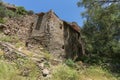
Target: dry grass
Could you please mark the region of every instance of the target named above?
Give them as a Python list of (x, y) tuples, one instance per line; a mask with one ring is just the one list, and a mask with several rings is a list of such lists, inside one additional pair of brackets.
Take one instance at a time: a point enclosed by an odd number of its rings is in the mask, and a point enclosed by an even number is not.
[(71, 68), (66, 65), (59, 65), (55, 67), (54, 66), (53, 76), (51, 80), (119, 80), (109, 72), (104, 70), (105, 69), (99, 68), (101, 67), (94, 66), (87, 68), (82, 69), (78, 71), (74, 70), (76, 69)]
[(39, 75), (39, 72), (37, 71), (39, 71), (36, 66), (32, 61), (28, 60), (22, 60), (22, 65), (19, 63), (7, 62), (4, 60), (0, 60), (0, 80), (36, 80)]
[(117, 78), (110, 73), (111, 72), (106, 71), (103, 69), (99, 67), (93, 66), (91, 67), (90, 67), (84, 70), (81, 70), (79, 73), (79, 80), (88, 80), (86, 79), (91, 80), (117, 80)]
[(1, 57), (4, 53), (0, 48), (0, 55)]

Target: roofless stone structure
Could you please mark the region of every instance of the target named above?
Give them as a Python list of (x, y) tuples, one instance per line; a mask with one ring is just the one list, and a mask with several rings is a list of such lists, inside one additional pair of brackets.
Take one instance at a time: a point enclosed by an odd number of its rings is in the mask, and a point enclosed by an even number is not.
[(84, 54), (84, 49), (81, 38), (80, 27), (75, 22), (69, 23), (60, 19), (59, 18), (51, 9), (49, 12), (45, 13), (42, 12), (42, 13), (37, 14), (37, 16), (33, 22), (33, 24), (31, 26), (30, 35), (28, 39), (28, 44), (32, 43), (33, 44), (39, 44), (43, 46), (45, 48), (52, 54), (56, 55), (57, 56), (63, 56), (63, 54), (66, 58), (70, 58), (74, 60), (80, 57)]

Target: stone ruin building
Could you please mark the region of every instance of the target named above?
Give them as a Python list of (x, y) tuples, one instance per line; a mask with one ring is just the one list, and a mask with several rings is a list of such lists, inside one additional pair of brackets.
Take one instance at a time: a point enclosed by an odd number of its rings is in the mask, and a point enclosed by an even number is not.
[(33, 23), (31, 25), (29, 33), (29, 37), (27, 42), (27, 46), (29, 44), (34, 44), (38, 45), (39, 44), (43, 46), (43, 47), (49, 51), (49, 53), (53, 54), (57, 56), (61, 56), (61, 55), (67, 58), (70, 58), (74, 60), (80, 57), (85, 53), (84, 50), (84, 49), (81, 38), (80, 27), (75, 22), (69, 23), (60, 19), (59, 18), (51, 9), (49, 12), (45, 13), (42, 12), (38, 14), (37, 15), (36, 19), (35, 17)]

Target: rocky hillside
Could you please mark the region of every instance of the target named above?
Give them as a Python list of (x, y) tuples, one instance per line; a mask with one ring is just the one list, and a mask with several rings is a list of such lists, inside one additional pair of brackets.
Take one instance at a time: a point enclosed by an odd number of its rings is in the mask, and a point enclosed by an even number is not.
[(1, 28), (1, 32), (2, 30), (5, 35), (14, 36), (16, 36), (24, 42), (25, 42), (26, 47), (28, 47), (33, 46), (33, 47), (41, 45), (42, 46), (50, 53), (58, 57), (63, 57), (70, 58), (74, 60), (81, 57), (84, 53), (85, 54), (84, 50), (84, 46), (81, 39), (80, 27), (75, 22), (71, 23), (69, 23), (60, 19), (53, 11), (50, 11), (46, 13), (42, 13), (30, 15), (26, 15), (18, 17), (4, 17), (5, 24), (4, 22), (4, 24)]
[[(117, 80), (116, 77), (115, 77), (108, 72), (97, 66), (92, 66), (92, 67), (86, 64), (81, 61), (75, 62), (72, 60), (78, 60), (81, 56), (85, 54), (84, 49), (84, 45), (81, 38), (80, 28), (75, 22), (71, 23), (65, 21), (60, 19), (53, 11), (50, 11), (46, 13), (33, 14), (33, 12), (29, 12), (27, 11), (22, 7), (11, 6), (6, 4), (1, 3), (0, 5), (0, 80)], [(8, 12), (8, 14), (3, 14), (2, 15), (4, 9), (5, 13)]]

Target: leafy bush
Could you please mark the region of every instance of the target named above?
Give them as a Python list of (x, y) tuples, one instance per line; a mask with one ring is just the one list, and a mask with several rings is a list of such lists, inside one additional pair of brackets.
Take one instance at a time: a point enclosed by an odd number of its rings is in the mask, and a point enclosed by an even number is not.
[(5, 7), (0, 5), (0, 18), (4, 18), (6, 16), (6, 12)]
[(24, 7), (17, 7), (17, 12), (16, 10), (17, 14), (22, 15), (26, 15), (27, 13), (27, 12)]
[(16, 13), (10, 10), (6, 10), (6, 16), (11, 17), (15, 17), (16, 15)]
[(7, 9), (2, 5), (0, 5), (0, 22), (2, 23), (4, 21), (2, 21), (4, 17), (15, 17), (15, 15), (16, 13), (12, 11)]
[(22, 15), (30, 14), (31, 15), (35, 13), (31, 10), (28, 12), (24, 9), (26, 8), (19, 6), (21, 7), (17, 7), (17, 10), (15, 12), (6, 8), (3, 4), (2, 6), (3, 2), (0, 1), (0, 18), (9, 17), (18, 17)]
[(67, 66), (68, 65), (70, 67), (74, 68), (75, 66), (75, 64), (73, 60), (69, 59), (68, 58), (65, 62)]

